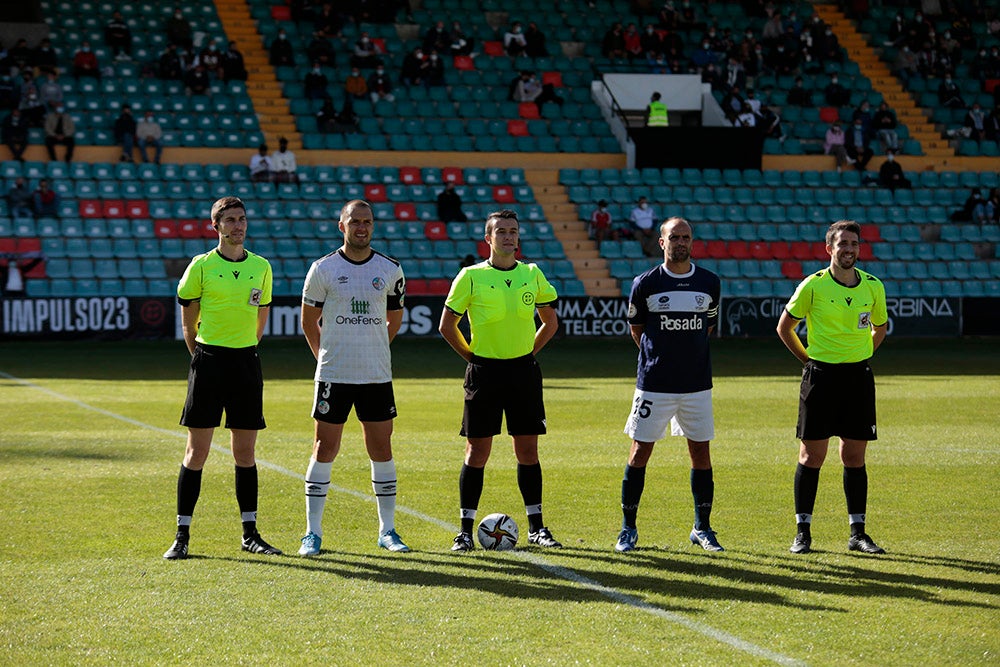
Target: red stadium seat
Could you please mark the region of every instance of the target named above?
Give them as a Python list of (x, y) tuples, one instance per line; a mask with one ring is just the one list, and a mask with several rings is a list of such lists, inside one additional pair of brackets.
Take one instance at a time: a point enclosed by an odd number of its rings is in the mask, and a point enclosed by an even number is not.
[(507, 185), (493, 186), (493, 199), (498, 203), (515, 203), (516, 199), (512, 188)]
[(434, 221), (425, 224), (424, 229), (425, 237), (430, 240), (448, 240), (447, 228), (444, 222)]
[(441, 170), (442, 182), (446, 183), (450, 182), (459, 185), (464, 184), (464, 180), (463, 169), (458, 167), (446, 167)]
[(416, 167), (400, 167), (399, 173), (400, 183), (408, 185), (422, 184), (422, 180), (420, 168)]
[(206, 219), (200, 222), (201, 234), (202, 237), (208, 239), (218, 239), (218, 232), (214, 227), (212, 221), (208, 219)]
[(879, 226), (876, 224), (867, 224), (861, 226), (861, 240), (869, 243), (878, 242), (882, 241)]
[(290, 8), (285, 5), (274, 5), (270, 7), (271, 18), (277, 21), (286, 21), (291, 20), (291, 15)]
[(477, 242), (477, 253), (479, 257), (485, 259), (490, 256), (490, 245), (484, 240)]
[(179, 236), (178, 231), (177, 221), (162, 219), (156, 221), (154, 232), (156, 237), (161, 238), (176, 238)]
[(365, 198), (370, 202), (387, 202), (387, 195), (385, 186), (381, 184), (369, 184), (365, 186)]
[(773, 259), (786, 260), (792, 258), (791, 248), (790, 243), (783, 241), (775, 241), (770, 244), (771, 251)]
[(753, 259), (763, 260), (772, 259), (772, 252), (768, 243), (764, 242), (752, 242), (750, 245), (750, 254)]
[(451, 282), (447, 279), (441, 278), (436, 279), (432, 279), (428, 281), (428, 293), (432, 295), (447, 295), (450, 289)]
[(46, 277), (46, 261), (43, 261), (33, 266), (22, 274), (23, 278), (42, 278)]
[(483, 44), (484, 54), (491, 56), (506, 56), (506, 54), (502, 41), (485, 41)]
[(183, 220), (177, 221), (178, 227), (178, 235), (182, 238), (204, 238), (203, 233), (202, 226), (197, 220)]
[(507, 123), (507, 133), (511, 136), (530, 136), (530, 134), (526, 121), (522, 120), (509, 120)]
[(732, 241), (727, 244), (727, 248), (730, 258), (737, 259), (749, 259), (751, 256), (749, 245), (744, 241)]
[(811, 244), (812, 254), (812, 259), (816, 260), (829, 262), (830, 256), (826, 250), (826, 245), (825, 241), (816, 241)]
[(873, 246), (869, 244), (861, 243), (858, 258), (861, 261), (871, 261), (875, 259), (874, 251), (873, 250)]
[(28, 237), (24, 238), (18, 238), (16, 241), (16, 253), (39, 252), (41, 249), (41, 242), (39, 238), (35, 237)]
[(691, 248), (691, 256), (696, 259), (699, 258), (708, 258), (707, 242), (703, 240), (697, 239), (692, 241)]
[(455, 70), (475, 70), (476, 68), (473, 60), (470, 56), (464, 55), (458, 55), (453, 58), (453, 66)]
[(538, 105), (533, 102), (521, 102), (518, 108), (520, 117), (526, 119), (539, 119), (540, 115)]
[(709, 240), (706, 245), (706, 249), (707, 257), (713, 259), (725, 259), (729, 257), (725, 241), (719, 240)]
[(803, 271), (801, 262), (792, 260), (782, 262), (781, 267), (782, 275), (790, 279), (799, 279), (803, 278)]
[(406, 282), (406, 292), (410, 295), (427, 295), (429, 292), (428, 284), (426, 280), (422, 279), (408, 279)]
[(104, 217), (102, 203), (98, 200), (88, 200), (79, 200), (79, 212), (81, 218), (97, 218)]
[(131, 200), (126, 203), (126, 217), (136, 219), (149, 218), (148, 202), (144, 200)]
[(126, 217), (126, 213), (125, 202), (122, 200), (105, 200), (102, 207), (103, 217), (108, 218), (122, 218)]
[(394, 205), (394, 213), (396, 220), (403, 221), (412, 221), (417, 220), (418, 215), (414, 203), (398, 203)]
[(563, 82), (561, 72), (557, 71), (547, 71), (542, 73), (542, 84), (550, 84), (556, 87), (563, 87)]
[(791, 257), (800, 261), (807, 261), (812, 259), (812, 250), (809, 243), (804, 241), (791, 242)]
[(8, 266), (8, 259), (7, 255), (15, 253), (16, 247), (16, 239), (8, 237), (0, 238), (0, 266)]
[(819, 111), (820, 120), (825, 123), (833, 123), (839, 119), (839, 109), (835, 107), (821, 107)]

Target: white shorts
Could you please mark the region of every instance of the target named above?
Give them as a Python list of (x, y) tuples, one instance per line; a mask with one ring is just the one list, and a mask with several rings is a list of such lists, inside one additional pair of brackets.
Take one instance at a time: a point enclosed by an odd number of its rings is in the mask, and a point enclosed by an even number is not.
[(711, 389), (693, 393), (675, 394), (644, 391), (637, 388), (634, 393), (633, 406), (623, 432), (634, 440), (642, 442), (654, 442), (664, 437), (669, 422), (672, 436), (682, 436), (697, 442), (706, 442), (714, 439), (714, 424)]

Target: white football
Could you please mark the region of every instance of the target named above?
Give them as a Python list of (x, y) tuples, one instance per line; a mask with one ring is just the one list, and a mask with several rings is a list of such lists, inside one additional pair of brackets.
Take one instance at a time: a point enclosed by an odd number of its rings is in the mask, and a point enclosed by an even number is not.
[(483, 518), (478, 527), (477, 536), (480, 545), (487, 550), (512, 550), (516, 545), (519, 534), (518, 526), (512, 518), (502, 513), (494, 513)]

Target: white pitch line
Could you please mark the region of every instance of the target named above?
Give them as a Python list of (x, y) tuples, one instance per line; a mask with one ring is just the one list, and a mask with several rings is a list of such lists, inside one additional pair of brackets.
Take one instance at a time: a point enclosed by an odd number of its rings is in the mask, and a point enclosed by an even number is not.
[[(533, 564), (549, 573), (599, 594), (615, 602), (632, 607), (688, 629), (723, 644), (728, 645), (742, 652), (783, 665), (803, 666), (808, 663), (763, 648), (726, 632), (676, 613), (668, 611), (619, 590), (608, 587), (571, 569), (551, 563), (539, 555), (524, 551), (514, 551), (513, 555)], [(140, 428), (182, 438), (186, 438), (186, 432), (158, 427), (83, 402), (34, 383), (0, 371), (0, 376), (81, 408), (95, 412)], [(413, 509), (397, 506), (397, 511), (452, 532), (457, 532), (458, 526)], [(257, 459), (257, 465), (304, 482), (304, 475), (275, 464)], [(374, 496), (358, 491), (331, 485), (331, 490), (369, 502), (375, 502)], [(214, 444), (212, 448), (225, 453), (229, 450)]]

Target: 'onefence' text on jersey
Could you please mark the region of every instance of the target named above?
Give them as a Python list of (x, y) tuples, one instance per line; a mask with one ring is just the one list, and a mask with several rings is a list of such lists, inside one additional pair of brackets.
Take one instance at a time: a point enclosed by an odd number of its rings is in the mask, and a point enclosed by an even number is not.
[(712, 376), (709, 343), (709, 331), (717, 324), (720, 293), (720, 280), (714, 273), (693, 265), (691, 271), (682, 275), (670, 273), (662, 264), (634, 278), (630, 294), (628, 318), (629, 324), (643, 327), (637, 370), (637, 386), (640, 390), (664, 393), (691, 393), (712, 388)]
[(405, 280), (399, 263), (377, 252), (361, 263), (354, 263), (339, 250), (314, 262), (307, 273), (303, 291), (303, 304), (322, 308), (320, 351), (315, 377), (316, 381), (352, 384), (370, 384), (391, 382), (392, 377), (386, 311), (402, 310), (405, 291)]

